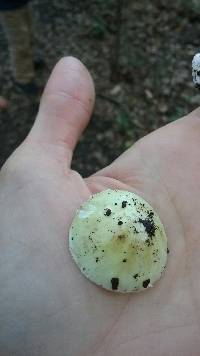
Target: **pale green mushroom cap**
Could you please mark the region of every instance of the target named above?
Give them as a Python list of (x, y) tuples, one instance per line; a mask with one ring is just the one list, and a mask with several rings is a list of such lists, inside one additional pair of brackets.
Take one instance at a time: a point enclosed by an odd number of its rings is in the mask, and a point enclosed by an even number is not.
[(106, 289), (119, 292), (129, 292), (143, 290), (151, 286), (159, 279), (166, 265), (167, 257), (167, 240), (164, 228), (157, 214), (146, 201), (134, 193), (126, 191), (109, 189), (93, 195), (80, 207), (75, 216), (72, 223), (69, 234), (69, 248), (73, 258), (83, 274), (90, 280)]

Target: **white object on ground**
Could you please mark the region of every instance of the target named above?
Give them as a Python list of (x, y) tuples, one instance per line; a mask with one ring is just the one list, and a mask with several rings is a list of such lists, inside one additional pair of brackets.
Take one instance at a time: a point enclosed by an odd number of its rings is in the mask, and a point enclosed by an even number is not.
[(109, 189), (93, 195), (80, 207), (75, 216), (72, 223), (69, 234), (69, 249), (74, 260), (83, 274), (90, 280), (106, 289), (118, 292), (129, 292), (143, 290), (154, 285), (154, 284), (160, 277), (166, 265), (168, 249), (167, 246), (167, 240), (164, 228), (157, 214), (147, 202), (136, 194), (126, 191)]
[(196, 87), (199, 88), (200, 88), (200, 53), (198, 53), (193, 57), (192, 64), (192, 73), (193, 81)]

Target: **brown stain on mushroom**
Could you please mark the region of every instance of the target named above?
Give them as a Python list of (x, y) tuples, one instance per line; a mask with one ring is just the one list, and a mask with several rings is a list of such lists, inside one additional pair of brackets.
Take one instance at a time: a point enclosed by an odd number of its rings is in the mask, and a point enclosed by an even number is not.
[(125, 234), (121, 234), (116, 237), (121, 240), (122, 239), (126, 239), (126, 235)]
[[(123, 230), (120, 234), (121, 227), (114, 233), (113, 233), (111, 238), (103, 247), (99, 241), (97, 247), (96, 243), (97, 243), (93, 237), (90, 241), (92, 242), (92, 247), (90, 244), (90, 250), (86, 251), (89, 255), (92, 252), (97, 265), (102, 263), (108, 258), (106, 257), (113, 255), (112, 259), (113, 263), (116, 267), (116, 271), (119, 277), (123, 279), (123, 275), (130, 272), (130, 271), (134, 274), (135, 271), (141, 272), (140, 271), (139, 267), (141, 263), (142, 269), (143, 269), (154, 263), (155, 266), (155, 252), (154, 241), (151, 240), (151, 245), (147, 247), (148, 243), (147, 244), (148, 235), (146, 240), (142, 241), (139, 233), (135, 235), (134, 230), (127, 227), (123, 227)], [(142, 276), (137, 279), (138, 283), (142, 283)], [(112, 251), (116, 251), (114, 255), (112, 253)], [(126, 251), (126, 255), (124, 255), (124, 251)]]
[[(124, 228), (123, 232), (119, 234), (119, 229), (117, 229), (116, 233), (113, 233), (112, 238), (103, 246), (104, 253), (102, 253), (102, 248), (100, 248), (101, 254), (99, 261), (100, 263), (104, 261), (107, 257), (112, 255), (112, 262), (116, 269), (117, 274), (121, 279), (124, 274), (131, 272), (130, 271), (134, 274), (135, 270), (136, 271), (140, 272), (139, 266), (141, 265), (142, 270), (148, 269), (148, 266), (153, 264), (155, 257), (153, 254), (154, 248), (153, 242), (152, 245), (147, 247), (146, 240), (141, 241), (141, 237), (137, 233), (135, 237), (135, 234), (133, 230), (130, 234), (130, 230), (128, 227)], [(141, 277), (137, 279), (138, 283), (142, 283), (142, 274)], [(97, 251), (94, 251), (94, 257), (97, 257)], [(113, 256), (112, 251), (116, 251)], [(124, 255), (124, 251), (126, 251), (126, 255)]]

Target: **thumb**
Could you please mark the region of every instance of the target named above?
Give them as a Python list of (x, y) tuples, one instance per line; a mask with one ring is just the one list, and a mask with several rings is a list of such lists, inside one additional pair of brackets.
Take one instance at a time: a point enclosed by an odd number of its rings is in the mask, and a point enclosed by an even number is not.
[(61, 145), (65, 148), (70, 159), (81, 134), (87, 125), (93, 108), (95, 95), (93, 81), (88, 71), (80, 61), (72, 57), (64, 57), (56, 65), (48, 81), (42, 96), (38, 115), (29, 136), (32, 140), (53, 145)]

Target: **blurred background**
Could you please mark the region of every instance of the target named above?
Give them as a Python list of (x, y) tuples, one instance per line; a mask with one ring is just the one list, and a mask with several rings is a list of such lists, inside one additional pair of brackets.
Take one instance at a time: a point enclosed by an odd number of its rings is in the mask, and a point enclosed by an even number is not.
[[(194, 54), (200, 50), (200, 0), (167, 0), (83, 0), (58, 0), (33, 0), (28, 2), (32, 36), (31, 43), (33, 50), (34, 71), (31, 75), (30, 83), (20, 82), (13, 64), (13, 54), (12, 31), (16, 36), (17, 46), (24, 46), (26, 41), (17, 38), (19, 30), (9, 31), (5, 10), (0, 9), (0, 95), (9, 101), (0, 110), (0, 167), (26, 136), (33, 124), (38, 108), (40, 95), (55, 63), (64, 55), (72, 55), (77, 57), (89, 68), (95, 83), (97, 97), (93, 117), (76, 150), (72, 166), (85, 176), (108, 164), (141, 137), (155, 129), (175, 120), (189, 112), (200, 104), (200, 94), (193, 86), (191, 76), (191, 61)], [(14, 26), (23, 25), (19, 17)], [(23, 52), (28, 53), (26, 47)], [(25, 63), (24, 68), (30, 64)], [(13, 16), (11, 20), (13, 27)]]

